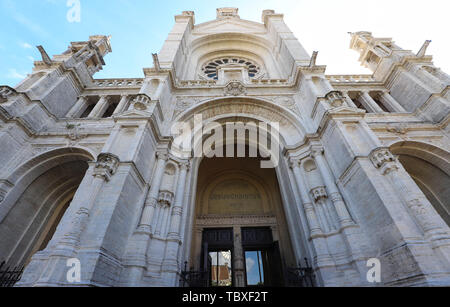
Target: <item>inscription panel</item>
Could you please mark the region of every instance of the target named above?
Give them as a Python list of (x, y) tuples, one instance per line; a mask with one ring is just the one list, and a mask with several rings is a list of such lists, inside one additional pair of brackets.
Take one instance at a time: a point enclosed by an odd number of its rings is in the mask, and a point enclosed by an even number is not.
[(207, 199), (208, 205), (208, 214), (217, 215), (240, 215), (263, 214), (264, 212), (263, 203), (263, 197), (257, 187), (248, 181), (243, 179), (231, 179), (220, 182), (212, 189)]

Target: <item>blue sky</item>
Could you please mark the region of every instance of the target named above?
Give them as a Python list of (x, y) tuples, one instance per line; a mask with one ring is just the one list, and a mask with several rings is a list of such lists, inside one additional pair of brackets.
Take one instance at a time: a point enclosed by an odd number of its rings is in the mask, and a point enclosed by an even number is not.
[(62, 53), (72, 41), (82, 41), (95, 34), (112, 35), (112, 44), (113, 52), (105, 58), (107, 64), (102, 72), (96, 73), (97, 78), (143, 77), (142, 68), (152, 66), (151, 53), (158, 52), (172, 27), (174, 22), (174, 16), (185, 10), (195, 10), (197, 24), (215, 18), (215, 9), (219, 7), (239, 7), (241, 18), (260, 22), (263, 9), (274, 9), (278, 12), (284, 13), (286, 22), (310, 54), (314, 50), (320, 50), (318, 63), (328, 65), (328, 74), (371, 73), (359, 66), (357, 54), (349, 49), (349, 37), (347, 32), (364, 30), (371, 31), (377, 36), (392, 37), (400, 46), (417, 52), (425, 39), (433, 39), (428, 53), (434, 55), (437, 66), (450, 74), (450, 49), (448, 13), (450, 6), (448, 0), (380, 0), (376, 1), (350, 0), (238, 0), (168, 0), (164, 1), (148, 0), (81, 0), (81, 23), (68, 23), (66, 16), (68, 11), (67, 0), (0, 0), (0, 84), (15, 85), (27, 74), (31, 72), (34, 60), (41, 59), (35, 47), (42, 44), (50, 55)]

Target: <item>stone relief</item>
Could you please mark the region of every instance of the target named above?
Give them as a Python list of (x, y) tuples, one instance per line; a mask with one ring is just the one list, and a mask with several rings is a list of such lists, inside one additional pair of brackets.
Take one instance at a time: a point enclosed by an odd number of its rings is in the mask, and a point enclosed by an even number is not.
[(239, 81), (230, 81), (226, 86), (224, 92), (226, 97), (227, 96), (241, 96), (246, 95), (246, 89), (244, 85)]

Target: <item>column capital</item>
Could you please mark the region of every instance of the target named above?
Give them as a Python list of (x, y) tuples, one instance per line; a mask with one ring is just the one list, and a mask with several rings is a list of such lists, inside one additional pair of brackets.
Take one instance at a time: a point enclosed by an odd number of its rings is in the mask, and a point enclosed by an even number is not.
[(106, 181), (109, 181), (110, 179), (115, 173), (116, 172), (120, 162), (120, 160), (116, 155), (109, 153), (101, 153), (98, 157), (95, 166), (93, 175), (96, 177), (102, 178)]
[(160, 150), (162, 151), (158, 151), (156, 154), (158, 160), (168, 161), (169, 155), (167, 150)]
[(310, 191), (311, 195), (315, 201), (316, 202), (317, 202), (321, 199), (325, 199), (328, 198), (328, 195), (326, 191), (326, 187), (322, 186), (314, 188)]
[(112, 98), (111, 97), (109, 94), (103, 94), (99, 95), (100, 99), (102, 99), (108, 101)]
[(301, 163), (301, 159), (296, 157), (294, 158), (295, 157), (290, 157), (288, 163), (290, 168), (292, 169), (300, 167)]
[(324, 153), (324, 148), (322, 147), (312, 147), (311, 150), (311, 155), (309, 155), (313, 158), (317, 158), (315, 157), (322, 156)]
[(190, 161), (184, 161), (179, 163), (180, 170), (189, 171), (190, 167)]
[(369, 158), (376, 168), (382, 170), (383, 174), (387, 174), (391, 172), (399, 169), (396, 157), (390, 152), (389, 148), (385, 147), (380, 147), (375, 149), (369, 154)]

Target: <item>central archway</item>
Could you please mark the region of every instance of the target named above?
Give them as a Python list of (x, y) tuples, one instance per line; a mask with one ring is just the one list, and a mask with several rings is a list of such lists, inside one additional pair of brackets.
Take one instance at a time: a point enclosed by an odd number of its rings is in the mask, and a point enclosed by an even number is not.
[[(198, 176), (194, 231), (196, 235), (193, 239), (191, 257), (193, 266), (204, 271), (209, 271), (211, 285), (224, 285), (247, 286), (256, 285), (277, 286), (285, 284), (282, 273), (287, 267), (293, 267), (296, 263), (284, 211), (277, 177), (274, 169), (261, 169), (259, 158), (212, 158), (203, 160), (200, 166)], [(218, 274), (226, 268), (227, 274)], [(224, 253), (229, 255), (228, 259), (224, 259)], [(219, 260), (213, 257), (220, 254)]]
[[(201, 115), (204, 127), (214, 122), (223, 127), (230, 123), (265, 123), (269, 125), (274, 122), (278, 124), (278, 140), (275, 146), (264, 147), (259, 140), (250, 140), (250, 132), (245, 136), (246, 152), (245, 158), (233, 157), (194, 157), (190, 181), (191, 195), (186, 213), (184, 260), (188, 261), (189, 269), (199, 271), (209, 271), (209, 284), (220, 284), (241, 286), (262, 284), (272, 286), (285, 285), (283, 271), (288, 268), (297, 267), (303, 258), (311, 258), (305, 232), (305, 223), (297, 204), (289, 174), (287, 160), (281, 155), (287, 146), (297, 146), (305, 138), (305, 131), (297, 116), (281, 107), (263, 100), (237, 97), (209, 101), (193, 107), (178, 117), (177, 122), (193, 123), (195, 115)], [(275, 150), (279, 155), (279, 159), (273, 168), (261, 168), (261, 161)], [(220, 145), (239, 141), (239, 133), (237, 139), (224, 134), (224, 138)], [(256, 268), (260, 279), (256, 281), (249, 275), (252, 268)], [(247, 155), (251, 148), (258, 148), (260, 156), (256, 157)], [(229, 255), (226, 267), (223, 259), (217, 253), (224, 253)], [(274, 136), (272, 128), (266, 135)], [(193, 142), (193, 149), (198, 145)]]

